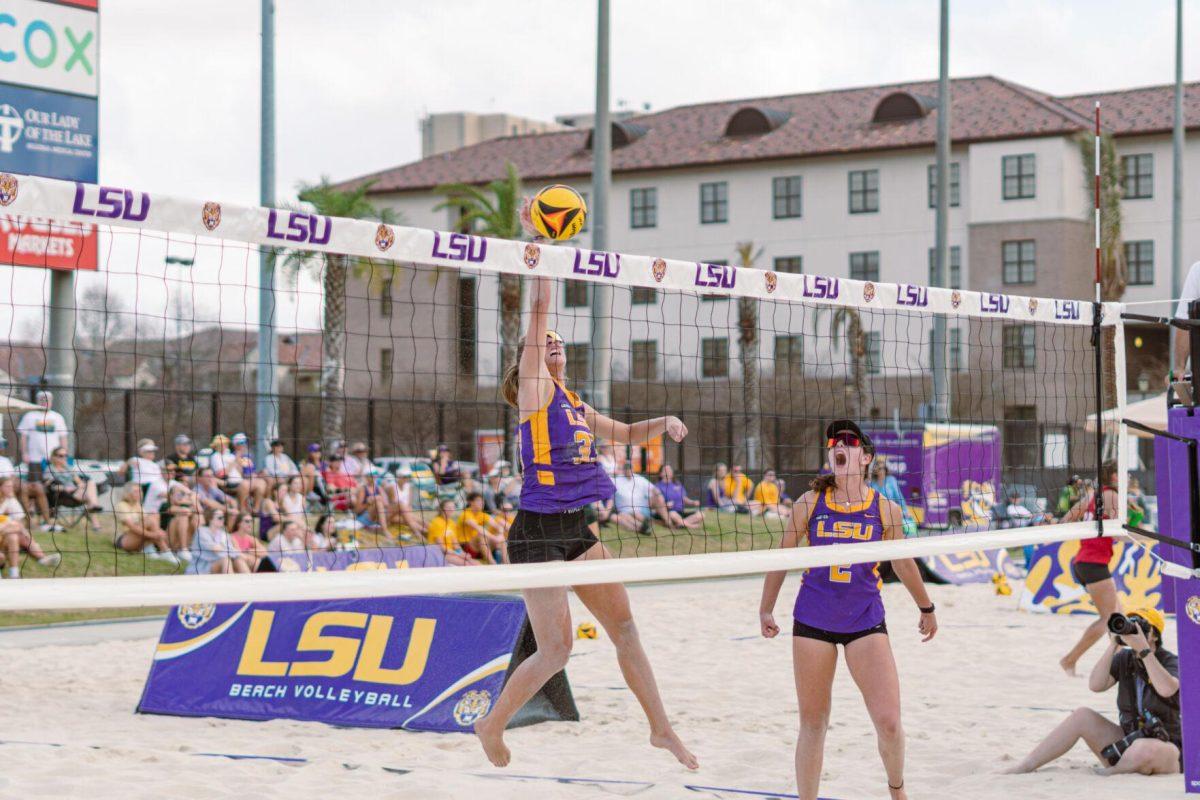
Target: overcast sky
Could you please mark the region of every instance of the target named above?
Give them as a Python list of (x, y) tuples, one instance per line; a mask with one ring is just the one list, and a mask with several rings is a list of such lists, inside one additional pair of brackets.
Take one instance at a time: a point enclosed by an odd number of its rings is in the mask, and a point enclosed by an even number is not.
[[(587, 0), (277, 0), (276, 45), (277, 189), (280, 203), (294, 196), (296, 184), (326, 175), (339, 180), (418, 159), (418, 121), (425, 112), (500, 111), (542, 119), (593, 108), (595, 3)], [(162, 0), (101, 0), (100, 63), (100, 177), (107, 183), (196, 198), (255, 203), (258, 197), (260, 18), (257, 0), (166, 2)], [(937, 78), (937, 0), (612, 0), (612, 99), (659, 109), (688, 103)], [(1076, 93), (1166, 83), (1173, 79), (1173, 3), (1168, 0), (958, 0), (951, 4), (951, 75), (994, 74), (1050, 93)], [(221, 317), (230, 322), (253, 320), (253, 301), (235, 304)], [(1200, 78), (1200, 45), (1186, 58), (1184, 80)], [(1200, 0), (1187, 0), (1193, 43), (1200, 28)], [(298, 323), (317, 306), (287, 311)]]

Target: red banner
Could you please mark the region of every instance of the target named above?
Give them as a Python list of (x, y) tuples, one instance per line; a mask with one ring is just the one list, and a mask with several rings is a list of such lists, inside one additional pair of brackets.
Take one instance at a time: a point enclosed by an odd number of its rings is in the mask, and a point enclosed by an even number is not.
[(73, 222), (54, 222), (44, 219), (0, 215), (0, 265), (45, 267), (56, 269), (74, 269), (97, 270), (97, 226)]

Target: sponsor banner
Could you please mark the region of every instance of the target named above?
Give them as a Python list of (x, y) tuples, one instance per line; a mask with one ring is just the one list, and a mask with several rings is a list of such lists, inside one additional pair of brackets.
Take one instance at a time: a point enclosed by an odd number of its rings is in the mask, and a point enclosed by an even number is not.
[(97, 227), (73, 222), (53, 223), (46, 219), (22, 218), (7, 214), (0, 214), (0, 264), (15, 266), (31, 266), (61, 269), (74, 269), (95, 270), (97, 266)]
[(277, 572), (340, 571), (399, 569), (445, 566), (444, 550), (440, 546), (426, 545), (399, 547), (372, 547), (359, 550), (321, 551), (268, 555), (267, 559)]
[[(1089, 596), (1073, 577), (1070, 569), (1071, 561), (1080, 548), (1079, 540), (1039, 545), (1034, 552), (1020, 599), (1020, 608), (1029, 611), (1068, 614), (1097, 614), (1096, 609)], [(1163, 589), (1156, 545), (1148, 550), (1119, 539), (1113, 539), (1114, 553), (1109, 565), (1123, 607), (1129, 609), (1148, 606), (1161, 609), (1163, 605)]]
[(504, 459), (504, 429), (476, 429), (475, 434), (475, 459), (478, 466), (480, 479), (486, 476), (498, 461)]
[(70, 5), (42, 0), (3, 0), (0, 4), (0, 82), (96, 98), (98, 94), (98, 77), (99, 55), (97, 1), (74, 0)]
[(14, 173), (18, 172), (91, 182), (98, 178), (98, 120), (96, 100), (18, 87), (0, 85), (0, 171)]
[[(258, 245), (291, 247), (393, 261), (602, 282), (620, 281), (624, 285), (669, 288), (685, 292), (788, 300), (879, 309), (914, 310), (912, 287), (806, 274), (779, 274), (765, 270), (593, 251), (563, 245), (552, 246), (331, 217), (296, 210), (249, 207), (209, 200), (185, 200), (122, 187), (79, 184), (13, 174), (8, 179), (20, 185), (10, 211), (16, 214), (208, 236)], [(921, 313), (1091, 325), (1091, 309), (1089, 303), (922, 287), (919, 296)], [(1103, 324), (1117, 324), (1121, 303), (1104, 303)]]
[(1012, 579), (1022, 578), (1020, 571), (1012, 561), (1005, 549), (987, 551), (972, 551), (942, 554), (923, 557), (922, 560), (929, 571), (946, 582), (957, 585), (973, 583), (990, 583), (996, 573), (1002, 573)]
[(448, 732), (470, 732), (472, 723), (486, 714), (499, 694), (525, 615), (523, 602), (510, 597), (408, 597), (309, 602), (186, 605), (173, 608), (166, 620), (138, 709), (142, 713), (255, 719), (294, 719), (363, 727), (402, 728)]

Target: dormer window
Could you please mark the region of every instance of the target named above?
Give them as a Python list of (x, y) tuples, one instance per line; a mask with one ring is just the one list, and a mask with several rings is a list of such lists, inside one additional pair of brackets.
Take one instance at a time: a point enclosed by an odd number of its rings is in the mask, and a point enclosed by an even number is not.
[(730, 118), (724, 133), (725, 137), (743, 137), (763, 135), (769, 133), (784, 124), (790, 117), (790, 113), (758, 107), (751, 106), (739, 109)]
[(920, 119), (928, 115), (930, 111), (937, 107), (937, 100), (903, 91), (898, 91), (887, 95), (876, 105), (872, 119), (873, 122), (885, 122), (904, 121)]
[[(635, 123), (624, 121), (622, 122), (613, 122), (610, 127), (611, 133), (611, 145), (613, 149), (618, 149), (636, 141), (648, 132), (648, 127)], [(585, 149), (592, 150), (594, 129), (589, 131), (585, 144)]]

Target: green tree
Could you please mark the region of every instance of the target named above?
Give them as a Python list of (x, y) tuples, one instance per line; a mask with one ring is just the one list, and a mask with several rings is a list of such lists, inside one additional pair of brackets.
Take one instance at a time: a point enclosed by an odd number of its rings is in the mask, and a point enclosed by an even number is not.
[[(308, 272), (321, 281), (323, 292), (323, 347), (320, 389), (322, 401), (321, 422), (321, 435), (327, 439), (344, 438), (345, 408), (345, 363), (347, 282), (350, 276), (367, 278), (368, 288), (377, 287), (396, 268), (392, 262), (377, 263), (368, 259), (342, 254), (298, 250), (288, 254), (284, 262), (284, 273), (294, 279), (302, 272)], [(298, 198), (313, 207), (317, 213), (325, 216), (354, 219), (374, 219), (387, 224), (398, 224), (399, 218), (392, 209), (376, 207), (366, 198), (374, 182), (367, 182), (346, 191), (331, 184), (328, 178), (323, 175), (317, 184), (300, 184)]]
[[(1121, 169), (1113, 138), (1110, 134), (1102, 134), (1100, 142), (1100, 203), (1101, 219), (1100, 242), (1101, 268), (1101, 297), (1103, 301), (1119, 301), (1126, 291), (1128, 278), (1124, 254), (1121, 206), (1122, 193)], [(1103, 334), (1104, 408), (1115, 407), (1117, 391), (1115, 330), (1108, 328)], [(1089, 217), (1094, 213), (1095, 159), (1095, 139), (1091, 133), (1080, 133), (1078, 137), (1085, 184), (1088, 200), (1086, 212)]]
[[(758, 299), (742, 296), (738, 300), (739, 357), (741, 367), (743, 396), (743, 428), (746, 468), (747, 472), (758, 473), (762, 467), (762, 440), (759, 373), (758, 364), (759, 338)], [(735, 247), (739, 268), (753, 268), (764, 251), (760, 247), (756, 252), (753, 241), (738, 242)]]

